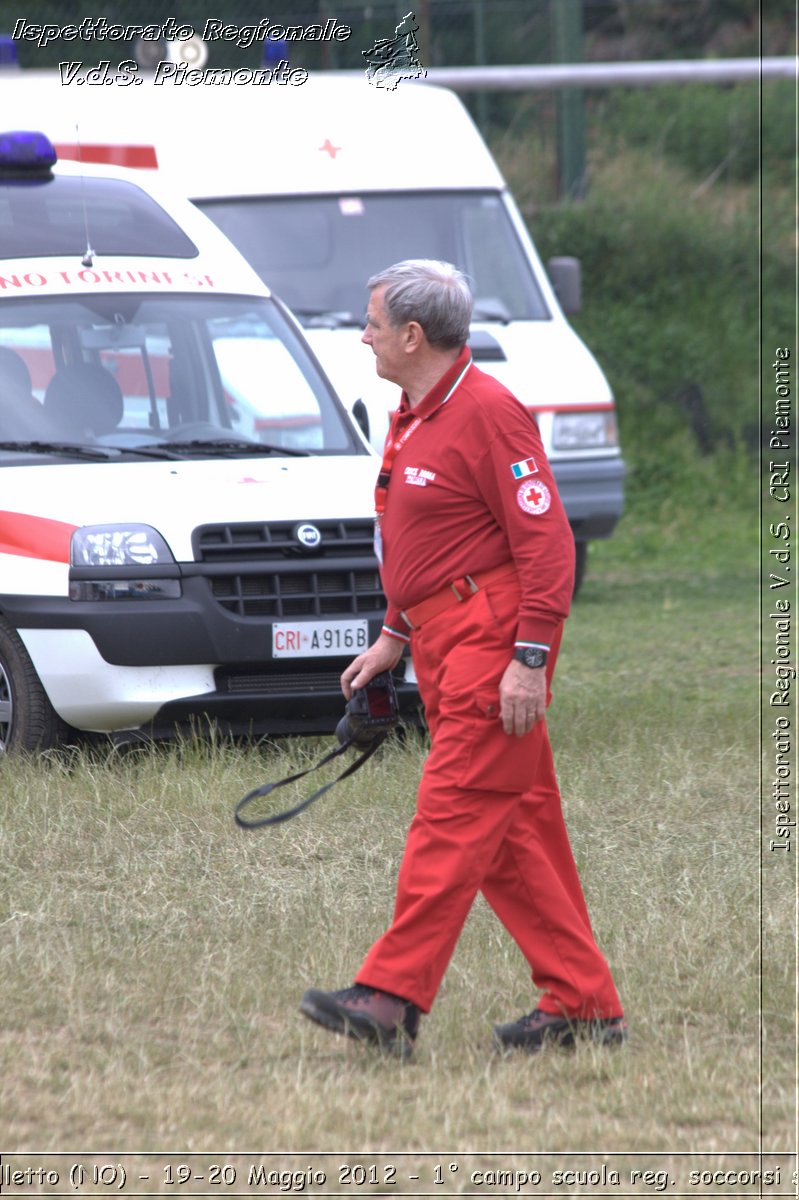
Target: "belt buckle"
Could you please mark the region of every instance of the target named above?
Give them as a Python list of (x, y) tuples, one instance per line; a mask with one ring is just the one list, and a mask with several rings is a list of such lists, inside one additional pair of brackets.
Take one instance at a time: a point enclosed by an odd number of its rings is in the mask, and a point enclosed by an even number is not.
[[(461, 602), (469, 598), (469, 594), (474, 594), (480, 589), (471, 575), (467, 575), (452, 582), (449, 586), (457, 601)], [(471, 593), (462, 594), (458, 589), (459, 585), (462, 588), (464, 584), (468, 585)]]

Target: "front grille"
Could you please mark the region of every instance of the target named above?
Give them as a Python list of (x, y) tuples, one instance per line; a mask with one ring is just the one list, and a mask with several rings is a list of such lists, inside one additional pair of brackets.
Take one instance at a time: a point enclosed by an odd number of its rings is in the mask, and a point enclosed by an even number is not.
[(322, 617), (379, 614), (386, 608), (377, 571), (324, 572), (315, 570), (299, 574), (229, 575), (211, 577), (209, 581), (214, 598), (225, 609), (240, 616), (270, 617), (276, 619), (300, 617)]
[(216, 685), (218, 691), (230, 694), (243, 694), (260, 693), (266, 695), (294, 694), (305, 695), (316, 692), (340, 694), (340, 673), (332, 672), (303, 672), (299, 670), (289, 673), (238, 672), (233, 669), (227, 669), (216, 672)]
[(374, 554), (371, 522), (314, 521), (321, 534), (320, 546), (309, 552), (296, 538), (297, 522), (285, 522), (203, 526), (194, 531), (193, 542), (196, 560), (207, 568), (202, 572), (217, 604), (236, 616), (276, 619), (321, 618), (380, 615), (386, 607)]
[[(270, 522), (264, 523), (219, 524), (199, 526), (193, 533), (193, 547), (195, 560), (208, 563), (259, 561), (306, 558), (309, 553), (298, 541), (295, 530), (304, 522)], [(373, 524), (370, 520), (352, 521), (319, 520), (312, 522), (321, 534), (321, 545), (311, 553), (327, 558), (355, 555), (373, 557)]]

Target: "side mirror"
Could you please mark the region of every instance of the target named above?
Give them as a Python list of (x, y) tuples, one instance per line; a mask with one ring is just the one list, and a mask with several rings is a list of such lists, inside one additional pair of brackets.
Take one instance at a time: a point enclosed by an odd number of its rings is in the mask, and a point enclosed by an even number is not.
[(359, 398), (354, 404), (352, 410), (353, 417), (368, 442), (370, 435), (370, 425), (368, 411), (366, 406), (363, 400)]
[(568, 315), (579, 313), (582, 307), (582, 295), (581, 264), (579, 259), (568, 256), (552, 257), (547, 264), (548, 273), (562, 309)]

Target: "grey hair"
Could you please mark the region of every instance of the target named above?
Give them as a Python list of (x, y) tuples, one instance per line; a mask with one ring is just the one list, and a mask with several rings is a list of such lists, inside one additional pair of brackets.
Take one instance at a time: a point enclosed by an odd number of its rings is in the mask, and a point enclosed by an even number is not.
[(393, 328), (410, 321), (416, 321), (422, 328), (429, 343), (433, 346), (445, 349), (459, 348), (468, 342), (473, 304), (472, 295), (467, 277), (450, 263), (426, 259), (413, 259), (399, 262), (372, 276), (368, 281), (368, 288), (384, 287), (383, 300), (388, 318)]

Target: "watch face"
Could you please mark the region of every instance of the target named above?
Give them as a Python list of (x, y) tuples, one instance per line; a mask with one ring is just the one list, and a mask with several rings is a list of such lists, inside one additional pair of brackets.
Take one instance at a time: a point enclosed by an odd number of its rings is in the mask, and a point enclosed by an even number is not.
[(539, 647), (527, 647), (522, 651), (521, 659), (527, 667), (534, 668), (538, 668), (544, 666), (546, 662), (546, 651)]

